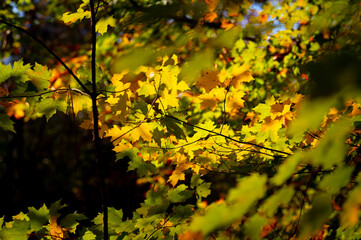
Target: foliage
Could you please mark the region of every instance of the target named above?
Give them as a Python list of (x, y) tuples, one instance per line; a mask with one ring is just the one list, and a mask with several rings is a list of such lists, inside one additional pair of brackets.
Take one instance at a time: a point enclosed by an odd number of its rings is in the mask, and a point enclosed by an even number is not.
[[(261, 239), (310, 239), (358, 238), (360, 234), (360, 113), (360, 20), (361, 10), (359, 1), (316, 1), (296, 0), (251, 2), (206, 0), (202, 1), (131, 1), (97, 1), (96, 84), (97, 89), (96, 108), (99, 112), (98, 127), (100, 138), (110, 138), (119, 161), (130, 158), (128, 171), (135, 170), (139, 176), (138, 183), (150, 185), (145, 201), (133, 214), (132, 218), (124, 219), (122, 210), (108, 207), (110, 239)], [(29, 120), (44, 116), (49, 120), (58, 112), (74, 114), (84, 129), (94, 129), (94, 118), (92, 114), (92, 76), (89, 43), (80, 44), (78, 54), (66, 56), (65, 63), (78, 78), (77, 80), (60, 64), (29, 62), (20, 59), (8, 64), (0, 63), (0, 93), (1, 101), (0, 128), (14, 132), (12, 119)], [(103, 219), (100, 213), (87, 228), (81, 222), (87, 218), (78, 212), (65, 215), (58, 212), (66, 206), (57, 201), (48, 208), (44, 205), (38, 209), (30, 206), (28, 213), (21, 213), (13, 217), (13, 221), (0, 224), (0, 239), (23, 239), (29, 236), (39, 239), (64, 239), (75, 237), (86, 239), (101, 239)], [(31, 29), (20, 15), (16, 14), (10, 3), (6, 1), (0, 13), (2, 34), (12, 34), (2, 40), (3, 58), (21, 56), (22, 37), (9, 28), (9, 22)], [(68, 9), (54, 7), (48, 14), (67, 25), (87, 24), (91, 16), (89, 2), (84, 0)], [(26, 1), (17, 5), (17, 11), (28, 12), (34, 3)]]

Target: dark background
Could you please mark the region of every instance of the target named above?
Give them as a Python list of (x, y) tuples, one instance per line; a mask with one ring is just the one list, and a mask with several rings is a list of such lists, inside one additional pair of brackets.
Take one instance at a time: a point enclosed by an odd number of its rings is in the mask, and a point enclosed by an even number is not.
[[(77, 123), (70, 117), (62, 113), (57, 113), (47, 123), (45, 118), (25, 122), (21, 119), (15, 121), (15, 129), (17, 133), (6, 132), (1, 130), (0, 147), (0, 188), (2, 192), (0, 200), (0, 216), (6, 215), (6, 221), (21, 211), (26, 212), (28, 207), (33, 206), (38, 208), (44, 203), (48, 205), (62, 198), (62, 203), (68, 204), (71, 211), (77, 211), (85, 214), (90, 218), (95, 216), (101, 209), (98, 175), (95, 162), (91, 132), (77, 127)], [(123, 159), (115, 162), (115, 153), (111, 150), (113, 147), (108, 138), (102, 141), (102, 152), (106, 166), (106, 180), (108, 191), (109, 206), (123, 209), (124, 217), (130, 217), (132, 213), (139, 205), (143, 198), (144, 193), (147, 187), (136, 185), (136, 175), (135, 171), (127, 172), (128, 159)]]

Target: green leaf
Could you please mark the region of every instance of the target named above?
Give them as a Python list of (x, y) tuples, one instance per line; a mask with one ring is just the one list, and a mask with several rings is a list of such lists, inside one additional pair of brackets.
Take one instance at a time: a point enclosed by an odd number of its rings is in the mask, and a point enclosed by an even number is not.
[(30, 207), (29, 206), (28, 211), (29, 209), (28, 216), (30, 219), (31, 228), (33, 231), (37, 231), (41, 229), (42, 228), (44, 224), (48, 222), (50, 218), (50, 216), (48, 208), (44, 204), (43, 206), (38, 209), (38, 210), (33, 207)]
[(197, 185), (196, 191), (199, 196), (205, 198), (211, 193), (210, 187), (211, 185), (211, 183), (208, 183), (205, 182), (201, 183), (198, 187)]
[(39, 103), (36, 106), (36, 111), (39, 113), (44, 114), (44, 115), (47, 119), (48, 120), (55, 114), (57, 110), (64, 112), (66, 112), (67, 107), (67, 103), (62, 99), (44, 98), (46, 99), (41, 99)]
[(12, 69), (12, 76), (16, 77), (17, 80), (21, 82), (25, 82), (28, 79), (26, 74), (27, 74), (31, 67), (30, 64), (28, 64), (24, 65), (22, 59), (21, 59), (17, 61), (15, 61), (13, 66)]
[(28, 221), (20, 220), (15, 220), (11, 225), (13, 226), (9, 227), (5, 227), (0, 230), (0, 239), (7, 240), (21, 240), (28, 239), (28, 234), (32, 232), (32, 230), (30, 226), (30, 222)]
[(261, 104), (263, 103), (259, 104), (253, 109), (253, 110), (258, 113), (260, 113), (260, 118), (262, 119), (266, 118), (266, 117), (271, 115), (271, 106), (267, 104)]
[(235, 204), (240, 205), (246, 210), (254, 201), (260, 198), (264, 195), (266, 188), (265, 183), (266, 185), (267, 177), (265, 176), (254, 174), (254, 175), (240, 179), (236, 187), (230, 190), (230, 191), (227, 197), (227, 202)]
[(75, 233), (76, 229), (76, 228), (79, 224), (79, 221), (82, 220), (87, 219), (83, 214), (73, 213), (67, 215), (61, 220), (60, 225), (61, 226), (65, 228), (69, 229), (70, 232)]
[(108, 208), (108, 219), (109, 227), (112, 229), (114, 229), (119, 226), (119, 225), (123, 220), (123, 214), (122, 209), (120, 209), (118, 210), (112, 207)]
[(334, 106), (337, 100), (336, 98), (319, 98), (321, 99), (316, 99), (312, 101), (304, 101), (298, 110), (298, 118), (292, 122), (288, 130), (289, 135), (294, 135), (300, 132), (303, 132), (309, 130), (314, 130), (319, 128), (324, 119), (324, 117), (328, 112), (331, 107)]
[(102, 18), (97, 22), (96, 27), (96, 31), (101, 34), (105, 34), (103, 33), (107, 32), (108, 26), (115, 27), (116, 25), (116, 20), (112, 17), (114, 16), (110, 16), (106, 18)]
[(206, 236), (211, 233), (218, 229), (220, 229), (229, 226), (234, 220), (231, 213), (231, 209), (226, 206), (222, 204), (214, 204), (210, 205), (205, 215), (203, 216), (194, 216), (190, 226), (190, 230), (193, 232), (197, 232), (201, 231), (202, 232), (204, 236)]
[(124, 70), (129, 70), (130, 72), (134, 72), (139, 66), (144, 65), (150, 64), (152, 62), (156, 59), (156, 55), (154, 51), (148, 48), (138, 48), (127, 54), (120, 56), (115, 62), (113, 66), (113, 71), (116, 73), (120, 73)]
[(320, 46), (318, 42), (311, 42), (310, 46), (311, 45), (312, 46), (308, 49), (311, 51), (315, 51), (319, 50)]
[(303, 239), (307, 236), (309, 236), (315, 232), (316, 230), (320, 229), (332, 212), (331, 201), (331, 199), (329, 195), (325, 194), (318, 194), (314, 197), (313, 201), (312, 208), (306, 213), (301, 217), (299, 230), (300, 229), (299, 239)]
[(1, 128), (6, 131), (10, 131), (15, 133), (14, 124), (14, 122), (10, 119), (8, 115), (4, 114), (0, 114), (0, 128)]
[[(216, 127), (213, 121), (209, 119), (207, 119), (204, 123), (198, 124), (197, 127), (194, 128), (195, 133), (192, 137), (191, 141), (197, 140), (205, 137), (212, 133), (208, 132), (211, 131), (213, 131)], [(201, 128), (196, 128), (199, 127)], [(204, 129), (206, 130), (203, 130)], [(206, 131), (207, 130), (209, 131)]]
[(55, 202), (50, 205), (49, 210), (50, 216), (53, 216), (57, 218), (61, 215), (59, 212), (61, 210), (65, 207), (67, 207), (67, 205), (65, 204), (61, 204), (61, 200), (59, 200)]
[(0, 84), (4, 82), (9, 79), (12, 75), (12, 69), (10, 65), (11, 64), (5, 65), (1, 63), (0, 64)]
[(258, 215), (260, 214), (256, 214), (251, 217), (248, 220), (245, 224), (245, 231), (246, 235), (250, 237), (251, 240), (256, 240), (261, 239), (261, 235), (260, 235), (263, 228), (267, 223), (267, 219), (263, 216)]
[(35, 63), (33, 70), (29, 70), (27, 73), (27, 74), (31, 81), (37, 88), (39, 90), (43, 90), (48, 88), (50, 84), (50, 82), (49, 81), (52, 75), (52, 72), (45, 66), (43, 66), (37, 63)]
[(213, 61), (214, 59), (214, 50), (212, 49), (207, 49), (203, 51), (196, 53), (189, 61), (185, 63), (182, 69), (181, 74), (182, 77), (187, 84), (192, 85), (200, 75), (204, 69), (205, 70), (211, 68), (214, 63)]
[(265, 202), (263, 206), (261, 208), (262, 211), (265, 211), (267, 216), (269, 217), (273, 217), (277, 210), (280, 205), (287, 205), (291, 200), (295, 193), (295, 192), (294, 188), (290, 187), (287, 187), (283, 188), (276, 193), (272, 194)]
[(87, 230), (82, 237), (82, 240), (94, 240), (96, 239), (96, 235), (92, 232), (89, 230)]
[(317, 146), (310, 155), (314, 163), (318, 164), (322, 166), (326, 169), (331, 169), (335, 165), (341, 164), (347, 154), (347, 146), (345, 142), (347, 137), (350, 132), (352, 127), (352, 122), (348, 119), (344, 119), (337, 122), (330, 126), (325, 137), (320, 140)]
[(181, 184), (174, 189), (170, 189), (168, 192), (168, 194), (167, 199), (172, 203), (182, 202), (186, 200), (191, 196), (192, 192), (193, 191), (187, 191), (187, 186), (183, 184)]
[(181, 123), (175, 121), (175, 120), (168, 118), (162, 118), (161, 121), (162, 124), (166, 126), (167, 132), (167, 133), (172, 134), (178, 138), (185, 138), (187, 137), (185, 128), (184, 127)]
[(346, 186), (349, 183), (354, 167), (350, 166), (343, 166), (345, 167), (340, 167), (336, 169), (333, 173), (329, 174), (322, 178), (321, 182), (319, 183), (319, 187), (323, 189), (332, 195), (338, 193), (341, 188)]
[(280, 165), (276, 174), (271, 180), (272, 183), (278, 186), (282, 185), (287, 179), (291, 177), (294, 172), (301, 161), (302, 160), (306, 158), (307, 154), (307, 152), (298, 151), (291, 156), (286, 159), (285, 162)]

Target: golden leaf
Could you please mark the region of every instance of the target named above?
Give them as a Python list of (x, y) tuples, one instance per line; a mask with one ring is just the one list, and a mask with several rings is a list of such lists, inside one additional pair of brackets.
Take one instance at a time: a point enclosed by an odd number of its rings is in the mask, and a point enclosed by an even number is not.
[(229, 82), (225, 81), (225, 83), (224, 83), (226, 86), (231, 85), (235, 88), (237, 89), (240, 88), (243, 82), (249, 82), (254, 79), (248, 70), (250, 67), (250, 65), (241, 65), (243, 66), (234, 67), (232, 71), (232, 74), (233, 76)]
[(216, 71), (208, 70), (207, 72), (206, 70), (198, 80), (196, 84), (196, 86), (204, 88), (206, 91), (207, 92), (208, 92), (220, 85), (219, 81), (218, 80), (218, 73), (220, 72)]
[(66, 231), (64, 230), (67, 230), (63, 228), (57, 224), (57, 218), (53, 216), (51, 216), (50, 219), (50, 234), (52, 239), (57, 240), (61, 240), (69, 237)]

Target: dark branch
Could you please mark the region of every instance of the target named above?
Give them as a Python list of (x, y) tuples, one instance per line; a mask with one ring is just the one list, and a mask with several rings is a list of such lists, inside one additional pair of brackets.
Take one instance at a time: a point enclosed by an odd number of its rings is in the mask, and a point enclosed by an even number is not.
[(88, 95), (91, 95), (91, 93), (87, 88), (74, 73), (65, 63), (66, 62), (62, 61), (60, 57), (55, 53), (41, 40), (39, 38), (28, 31), (27, 30), (20, 27), (12, 24), (6, 21), (7, 20), (0, 19), (0, 23), (3, 23), (20, 31), (26, 34), (32, 38), (48, 51), (67, 71), (70, 75), (71, 74), (76, 81), (81, 87)]

